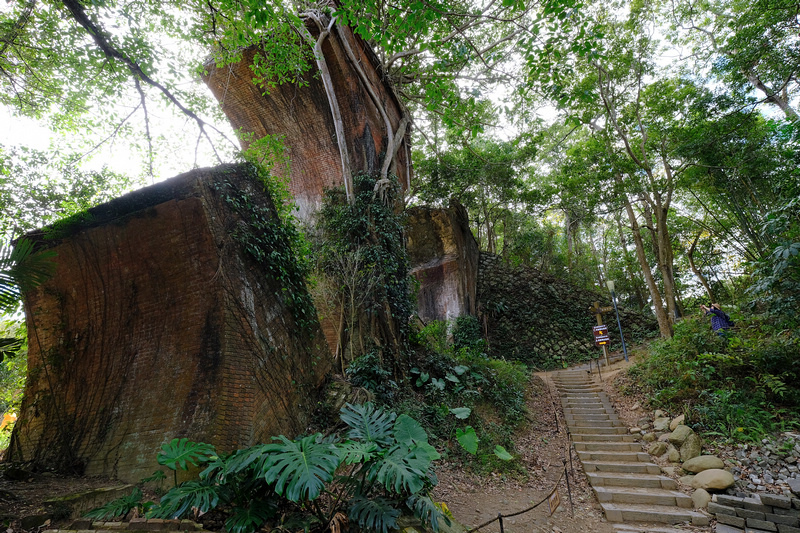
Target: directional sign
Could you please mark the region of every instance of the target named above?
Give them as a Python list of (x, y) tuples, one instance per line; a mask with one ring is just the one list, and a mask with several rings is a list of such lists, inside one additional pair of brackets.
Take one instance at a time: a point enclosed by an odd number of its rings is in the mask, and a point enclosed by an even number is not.
[(600, 310), (601, 313), (605, 313), (613, 311), (613, 307), (611, 306), (603, 306), (605, 307), (601, 307)]
[(602, 346), (610, 344), (610, 338), (608, 332), (608, 326), (604, 325), (593, 326), (593, 332), (596, 346)]

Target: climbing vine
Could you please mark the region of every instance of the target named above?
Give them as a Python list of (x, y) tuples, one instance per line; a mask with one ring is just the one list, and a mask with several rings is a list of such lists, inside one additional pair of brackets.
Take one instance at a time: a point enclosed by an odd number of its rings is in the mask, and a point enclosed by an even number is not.
[[(402, 216), (395, 211), (400, 191), (396, 177), (391, 177), (387, 188), (380, 187), (381, 177), (367, 174), (355, 174), (353, 178), (354, 200), (349, 204), (342, 188), (328, 191), (319, 215), (319, 227), (323, 235), (317, 244), (318, 264), (323, 273), (334, 280), (334, 285), (359, 296), (359, 302), (340, 300), (340, 345), (345, 338), (350, 348), (348, 356), (352, 359), (376, 346), (395, 355), (395, 370), (399, 370), (398, 359), (404, 352), (408, 335), (408, 319), (412, 312), (408, 271), (408, 260), (404, 241)], [(360, 341), (367, 337), (368, 343), (360, 342), (357, 348), (353, 341), (353, 335), (360, 335)], [(345, 263), (354, 271), (349, 274), (340, 267)], [(341, 257), (348, 257), (349, 261), (343, 262)]]
[[(244, 253), (251, 258), (277, 281), (280, 288), (279, 297), (286, 302), (298, 326), (307, 332), (316, 321), (316, 313), (313, 301), (306, 287), (306, 280), (310, 272), (310, 264), (304, 251), (307, 245), (303, 236), (296, 227), (288, 210), (283, 210), (284, 217), (275, 216), (280, 212), (269, 200), (263, 200), (251, 190), (226, 177), (214, 184), (213, 188), (233, 212), (237, 214), (240, 220), (231, 236), (241, 247)], [(243, 168), (249, 183), (256, 187), (261, 187), (270, 195), (270, 177), (251, 164)]]

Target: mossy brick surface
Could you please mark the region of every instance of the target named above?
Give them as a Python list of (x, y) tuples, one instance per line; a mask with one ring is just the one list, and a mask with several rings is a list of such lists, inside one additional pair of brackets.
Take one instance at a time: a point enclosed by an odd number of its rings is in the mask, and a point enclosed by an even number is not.
[(777, 524), (778, 532), (781, 533), (800, 533), (800, 528), (783, 524)]
[(744, 498), (733, 496), (721, 494), (716, 495), (716, 503), (732, 507), (744, 507)]
[(796, 516), (767, 513), (764, 519), (775, 523), (784, 524), (791, 526), (797, 527), (800, 522), (800, 518)]
[(759, 511), (755, 511), (744, 508), (737, 508), (736, 511), (736, 515), (742, 517), (746, 519), (751, 519), (749, 518), (760, 520), (764, 520), (766, 513)]
[(713, 502), (709, 502), (707, 509), (709, 513), (714, 514), (723, 514), (737, 516), (736, 508), (718, 503)]
[[(199, 169), (88, 210), (98, 215), (55, 240), (39, 239), (38, 244), (56, 251), (56, 276), (26, 295), (29, 335), (36, 336), (28, 351), (28, 380), (8, 459), (67, 470), (79, 464), (87, 475), (103, 475), (134, 483), (160, 467), (155, 459), (161, 446), (177, 436), (210, 443), (224, 453), (263, 442), (280, 433), (292, 437), (304, 431), (331, 363), (329, 350), (315, 317), (306, 317), (306, 327), (299, 327), (279, 279), (266, 271), (234, 237), (233, 227), (245, 231), (248, 224), (231, 208), (219, 186), (226, 182), (278, 221), (271, 201), (251, 166), (225, 165), (211, 169)], [(63, 412), (69, 413), (69, 425), (63, 424)]]

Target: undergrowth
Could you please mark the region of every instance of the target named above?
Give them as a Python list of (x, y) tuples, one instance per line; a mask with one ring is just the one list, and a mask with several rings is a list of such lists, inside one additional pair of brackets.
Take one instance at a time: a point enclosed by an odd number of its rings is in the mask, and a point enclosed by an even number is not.
[(688, 319), (676, 324), (674, 337), (653, 342), (648, 356), (628, 372), (635, 385), (647, 395), (652, 406), (682, 411), (686, 414), (688, 423), (704, 430), (706, 435), (734, 441), (756, 441), (773, 432), (800, 428), (800, 337), (789, 332), (774, 334), (765, 329), (757, 316), (736, 321), (740, 325), (727, 340), (713, 334), (706, 320)]

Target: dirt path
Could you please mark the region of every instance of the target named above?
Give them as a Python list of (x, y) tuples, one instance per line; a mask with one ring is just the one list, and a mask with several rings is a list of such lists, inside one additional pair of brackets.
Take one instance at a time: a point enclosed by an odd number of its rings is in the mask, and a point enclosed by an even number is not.
[[(561, 476), (564, 459), (570, 468), (568, 441), (562, 413), (549, 373), (537, 373), (532, 378), (528, 403), (530, 426), (517, 438), (517, 448), (521, 455), (522, 462), (530, 477), (524, 481), (497, 476), (482, 478), (449, 466), (437, 471), (439, 485), (435, 492), (435, 500), (445, 502), (457, 520), (469, 529), (497, 517), (498, 513), (508, 515), (525, 509), (547, 497)], [(558, 485), (562, 506), (550, 517), (547, 501), (529, 513), (503, 520), (505, 533), (612, 533), (615, 529), (605, 520), (583, 473), (579, 468), (577, 458), (573, 456), (574, 475), (570, 475), (573, 505), (571, 510), (565, 480)], [(603, 382), (610, 388), (610, 380), (631, 363), (622, 362), (613, 365), (602, 373)], [(480, 531), (499, 533), (499, 525), (496, 521)]]

